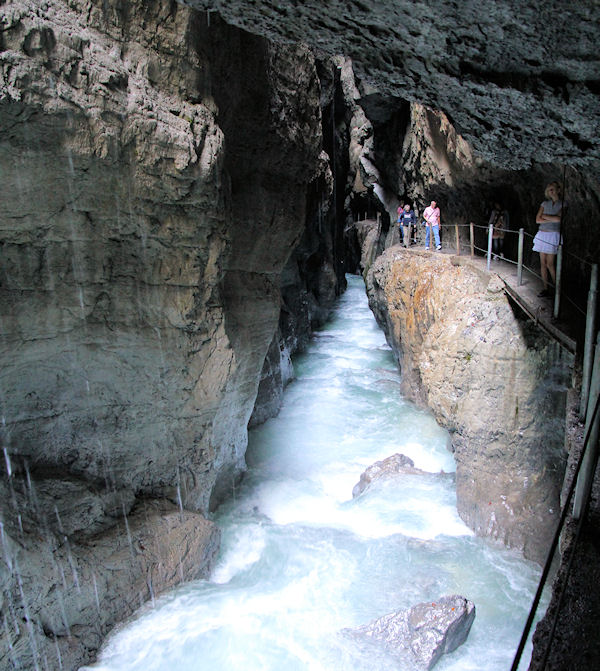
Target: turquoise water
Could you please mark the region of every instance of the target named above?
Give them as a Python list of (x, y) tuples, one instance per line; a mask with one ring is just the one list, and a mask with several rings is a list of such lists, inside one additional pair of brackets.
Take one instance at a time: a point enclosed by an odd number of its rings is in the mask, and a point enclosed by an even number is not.
[[(340, 629), (361, 625), (384, 614), (448, 594), (460, 594), (474, 601), (478, 613), (466, 643), (435, 666), (438, 671), (509, 670), (537, 584), (540, 568), (512, 552), (475, 537), (457, 515), (453, 461), (447, 432), (438, 426), (432, 416), (403, 399), (399, 389), (400, 380), (393, 356), (367, 305), (362, 279), (348, 276), (349, 286), (328, 325), (315, 334), (306, 353), (294, 360), (295, 380), (287, 387), (280, 415), (249, 433), (248, 472), (234, 499), (221, 507), (214, 516), (223, 533), (221, 553), (210, 579), (188, 583), (143, 609), (108, 640), (94, 669), (110, 671), (265, 670), (373, 671), (411, 668), (372, 642), (361, 643), (340, 634)], [(407, 454), (426, 475), (405, 475), (375, 484), (354, 500), (351, 491), (366, 467), (394, 453)], [(530, 651), (527, 647), (521, 669), (527, 668)]]

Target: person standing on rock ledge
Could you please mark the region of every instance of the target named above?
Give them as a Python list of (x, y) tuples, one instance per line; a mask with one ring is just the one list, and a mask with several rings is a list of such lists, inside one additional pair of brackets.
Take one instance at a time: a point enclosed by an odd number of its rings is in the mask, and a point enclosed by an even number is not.
[(425, 249), (428, 250), (430, 246), (431, 231), (432, 231), (435, 239), (436, 249), (441, 251), (441, 245), (440, 240), (439, 229), (441, 222), (441, 215), (440, 210), (437, 206), (436, 201), (432, 200), (430, 205), (424, 210), (423, 214), (426, 224), (426, 234)]
[(416, 223), (415, 212), (410, 208), (410, 204), (406, 203), (404, 206), (402, 213), (399, 213), (399, 224), (401, 235), (403, 234), (403, 243), (405, 247), (409, 247), (411, 243), (411, 238), (413, 229)]
[(398, 206), (397, 211), (397, 221), (399, 236), (400, 243), (403, 243), (403, 236), (402, 219), (404, 211), (404, 201), (400, 200), (399, 208)]
[(540, 206), (535, 219), (540, 228), (534, 238), (533, 251), (539, 252), (540, 256), (541, 276), (544, 288), (537, 296), (542, 297), (550, 297), (553, 292), (549, 289), (548, 274), (554, 286), (556, 281), (555, 272), (555, 263), (558, 247), (561, 241), (560, 229), (562, 216), (567, 204), (563, 198), (561, 185), (556, 181), (552, 181), (546, 188), (544, 194), (546, 199)]

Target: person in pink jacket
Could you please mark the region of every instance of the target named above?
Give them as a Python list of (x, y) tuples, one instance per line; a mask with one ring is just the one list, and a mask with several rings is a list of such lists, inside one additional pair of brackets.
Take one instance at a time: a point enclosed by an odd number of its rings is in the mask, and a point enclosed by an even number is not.
[(436, 247), (437, 250), (441, 250), (441, 245), (440, 240), (439, 229), (441, 222), (441, 215), (440, 210), (435, 201), (432, 200), (430, 205), (424, 210), (423, 214), (426, 224), (426, 236), (425, 249), (428, 250), (430, 246), (431, 231), (433, 231)]

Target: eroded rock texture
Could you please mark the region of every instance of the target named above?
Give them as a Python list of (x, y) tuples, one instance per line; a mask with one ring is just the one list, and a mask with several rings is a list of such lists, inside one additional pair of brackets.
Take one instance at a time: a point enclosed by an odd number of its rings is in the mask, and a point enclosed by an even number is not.
[(361, 627), (344, 631), (355, 636), (367, 637), (381, 643), (391, 652), (402, 660), (402, 668), (432, 669), (444, 654), (452, 652), (465, 642), (476, 615), (475, 605), (467, 599), (458, 595), (442, 596), (437, 602), (421, 603), (408, 609), (389, 613)]
[[(592, 225), (600, 211), (600, 188), (594, 172), (559, 163), (535, 164), (526, 169), (508, 170), (493, 162), (483, 160), (453, 125), (447, 115), (418, 103), (402, 103), (380, 100), (376, 113), (367, 106), (366, 110), (373, 118), (371, 125), (372, 139), (364, 145), (361, 166), (374, 166), (363, 172), (363, 182), (371, 207), (371, 219), (374, 207), (382, 218), (377, 243), (360, 249), (365, 258), (355, 265), (365, 268), (372, 262), (367, 258), (371, 252), (380, 253), (384, 247), (399, 242), (395, 224), (397, 207), (401, 198), (412, 205), (419, 216), (432, 199), (437, 201), (442, 213), (442, 244), (455, 249), (455, 224), (458, 228), (462, 252), (470, 250), (470, 222), (474, 224), (474, 241), (480, 255), (487, 251), (487, 226), (493, 204), (499, 202), (508, 214), (508, 230), (504, 242), (505, 257), (516, 263), (518, 252), (518, 230), (523, 227), (525, 235), (523, 257), (525, 265), (539, 274), (539, 255), (532, 251), (532, 239), (538, 229), (535, 218), (547, 184), (555, 179), (564, 184), (567, 207), (562, 226), (564, 259), (562, 269), (562, 279), (569, 301), (574, 302), (584, 312), (590, 282), (591, 266), (600, 256), (600, 241)], [(359, 194), (355, 194), (352, 203), (361, 219)], [(423, 245), (424, 228), (418, 224), (416, 234)], [(369, 226), (362, 235), (376, 235)]]
[(514, 312), (497, 278), (460, 262), (459, 258), (406, 250), (396, 245), (377, 259), (366, 277), (370, 304), (400, 363), (404, 392), (431, 408), (439, 422), (450, 430), (456, 459), (457, 505), (461, 517), (480, 535), (492, 537), (540, 562), (544, 560), (559, 516), (559, 496), (566, 459), (564, 448), (566, 390), (573, 358)]
[(431, 2), (409, 2), (366, 0), (321, 3), (317, 0), (299, 3), (294, 0), (261, 0), (251, 3), (231, 1), (216, 3), (211, 0), (184, 0), (189, 4), (207, 11), (217, 10), (230, 22), (275, 39), (304, 41), (321, 50), (350, 56), (365, 87), (364, 94), (377, 103), (380, 96), (423, 102), (446, 113), (458, 130), (483, 158), (510, 168), (527, 168), (533, 161), (545, 163), (555, 160), (596, 167), (600, 152), (598, 134), (600, 111), (596, 102), (600, 72), (597, 44), (600, 7), (592, 0), (567, 5), (527, 1), (460, 3), (438, 0)]
[[(1, 434), (3, 447), (1, 604), (4, 625), (0, 662), (19, 667), (72, 666), (90, 657), (107, 630), (139, 603), (180, 580), (205, 574), (214, 553), (218, 534), (202, 516), (224, 496), (243, 470), (247, 420), (260, 421), (276, 411), (289, 370), (289, 353), (304, 343), (342, 285), (341, 251), (348, 242), (338, 222), (374, 205), (383, 214), (382, 229), (373, 234), (374, 254), (382, 249), (394, 198), (402, 194), (424, 200), (438, 194), (444, 211), (467, 220), (477, 208), (479, 190), (511, 167), (527, 170), (532, 162), (555, 161), (511, 178), (525, 194), (515, 200), (524, 221), (536, 207), (543, 181), (569, 163), (583, 222), (598, 211), (598, 190), (588, 184), (598, 170), (598, 60), (595, 35), (598, 5), (590, 0), (560, 8), (560, 22), (550, 5), (425, 3), (210, 2), (190, 0), (189, 6), (170, 0), (14, 0), (2, 4), (0, 43), (0, 159), (3, 193), (0, 221)], [(589, 241), (588, 257), (597, 247), (584, 228), (576, 228), (572, 239)], [(298, 39), (318, 47), (319, 63)], [(348, 268), (358, 266), (360, 251), (354, 246)], [(180, 546), (182, 556), (166, 556), (165, 547)], [(352, 55), (359, 75), (355, 80), (350, 59), (326, 54)], [(219, 14), (253, 34), (224, 25)], [(269, 44), (261, 35), (276, 38), (288, 46)]]
[[(573, 287), (572, 300), (578, 300), (589, 288), (589, 264), (600, 257), (600, 240), (590, 224), (600, 210), (599, 171), (600, 114), (597, 99), (600, 65), (597, 48), (600, 7), (591, 0), (567, 6), (529, 1), (469, 3), (435, 2), (370, 2), (328, 3), (260, 0), (251, 4), (233, 1), (219, 4), (205, 0), (185, 0), (215, 16), (217, 10), (229, 20), (252, 31), (285, 41), (301, 39), (319, 51), (350, 56), (355, 75), (351, 97), (355, 106), (350, 124), (350, 158), (360, 164), (347, 205), (357, 216), (375, 208), (383, 214), (384, 233), (395, 214), (399, 197), (405, 197), (421, 211), (434, 197), (441, 206), (445, 225), (487, 224), (491, 205), (498, 199), (509, 212), (513, 232), (505, 244), (511, 257), (516, 258), (518, 228), (533, 236), (537, 230), (534, 220), (546, 183), (555, 179), (565, 183), (569, 208), (563, 232), (569, 261), (564, 268), (565, 278)], [(524, 260), (536, 268), (538, 260), (527, 241)], [(477, 231), (479, 245), (485, 249), (485, 232)], [(342, 78), (349, 59), (339, 64)], [(469, 229), (460, 229), (464, 241)], [(359, 259), (350, 257), (355, 269)]]
[[(243, 472), (247, 424), (253, 408), (263, 362), (280, 320), (281, 275), (319, 202), (325, 209), (329, 195), (309, 196), (318, 181), (327, 182), (328, 162), (321, 152), (321, 91), (313, 57), (304, 46), (277, 46), (171, 1), (76, 0), (72, 2), (23, 0), (3, 6), (0, 103), (2, 183), (0, 297), (3, 478), (1, 600), (4, 621), (0, 666), (30, 668), (69, 668), (90, 657), (109, 628), (143, 602), (181, 580), (206, 575), (218, 544), (218, 532), (204, 517)], [(337, 293), (337, 274), (328, 271), (322, 294), (328, 301)], [(326, 264), (317, 254), (310, 293)]]
[(376, 462), (365, 470), (361, 475), (358, 483), (353, 488), (352, 493), (353, 499), (359, 496), (369, 488), (372, 483), (381, 480), (396, 478), (399, 474), (422, 475), (426, 474), (426, 471), (416, 468), (412, 459), (402, 454), (394, 454), (381, 461)]

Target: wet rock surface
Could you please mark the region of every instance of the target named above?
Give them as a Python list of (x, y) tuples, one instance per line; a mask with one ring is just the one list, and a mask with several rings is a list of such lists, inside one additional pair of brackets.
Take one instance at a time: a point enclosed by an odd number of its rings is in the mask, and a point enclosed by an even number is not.
[[(552, 598), (544, 616), (537, 625), (533, 638), (533, 651), (529, 669), (533, 671), (569, 671), (576, 668), (594, 668), (600, 658), (600, 638), (596, 635), (600, 621), (600, 601), (598, 597), (598, 587), (600, 581), (600, 477), (596, 469), (587, 513), (579, 522), (568, 516), (561, 536), (560, 549), (561, 564), (557, 564), (557, 572), (551, 572), (547, 585), (552, 584)], [(574, 392), (569, 395), (567, 431), (569, 458), (561, 500), (564, 504), (572, 482), (576, 465), (581, 455), (584, 440), (585, 424), (579, 420), (579, 395)]]
[[(0, 666), (23, 668), (73, 668), (90, 658), (109, 629), (147, 600), (182, 581), (207, 574), (218, 543), (218, 533), (204, 517), (231, 490), (243, 472), (248, 424), (266, 354), (277, 330), (281, 305), (281, 273), (305, 231), (309, 185), (329, 170), (321, 154), (321, 94), (314, 58), (304, 46), (277, 46), (173, 2), (19, 1), (8, 4), (2, 31), (0, 103), (0, 158), (6, 195), (0, 215), (1, 252), (0, 280), (3, 489), (2, 522), (2, 601), (7, 623), (0, 644)], [(333, 287), (322, 303), (336, 295), (336, 276), (326, 273)], [(318, 285), (320, 265), (316, 264), (311, 281)], [(45, 594), (53, 594), (52, 606), (43, 605)]]
[(367, 490), (372, 483), (382, 479), (389, 479), (401, 474), (422, 475), (427, 472), (415, 467), (412, 459), (402, 454), (395, 454), (385, 459), (377, 462), (365, 470), (361, 475), (359, 481), (354, 487), (352, 491), (353, 498), (360, 496), (363, 492)]
[(407, 656), (418, 669), (432, 669), (444, 654), (452, 652), (466, 641), (476, 614), (475, 604), (459, 595), (442, 596), (438, 601), (418, 604), (409, 609), (393, 612), (375, 620), (365, 626), (343, 631), (348, 634), (367, 637), (381, 642), (393, 653)]
[[(456, 10), (453, 4), (351, 3), (351, 9), (315, 3), (221, 3), (222, 15), (256, 34), (250, 35), (223, 23), (211, 2), (191, 0), (200, 13), (172, 1), (15, 0), (3, 6), (0, 64), (0, 156), (3, 184), (0, 276), (2, 445), (4, 452), (0, 605), (6, 615), (0, 662), (25, 668), (89, 660), (110, 627), (153, 594), (209, 569), (217, 538), (202, 516), (228, 493), (244, 469), (246, 426), (254, 406), (257, 423), (276, 412), (289, 371), (289, 355), (322, 319), (342, 283), (339, 259), (345, 244), (336, 225), (354, 192), (362, 205), (388, 181), (425, 198), (433, 182), (451, 210), (467, 217), (480, 196), (480, 182), (466, 192), (455, 189), (458, 162), (464, 183), (482, 168), (479, 155), (495, 165), (526, 167), (533, 161), (561, 161), (586, 168), (593, 179), (598, 152), (598, 108), (592, 95), (597, 87), (596, 3), (585, 2), (561, 9), (560, 40), (551, 7), (517, 3)], [(569, 230), (591, 259), (599, 239), (584, 231), (597, 201), (581, 174), (567, 174), (580, 216)], [(391, 119), (397, 133), (383, 143), (402, 145), (407, 128), (415, 141), (403, 154), (395, 180), (380, 172), (373, 125)], [(528, 217), (548, 174), (557, 172), (556, 162), (532, 175), (517, 173), (513, 182), (537, 193), (524, 196), (523, 218)], [(176, 557), (138, 562), (157, 534), (186, 555), (175, 572)], [(352, 78), (349, 59), (315, 61), (306, 47), (289, 45), (299, 38), (326, 51), (354, 56), (359, 76)], [(369, 266), (383, 247), (379, 234), (366, 229), (373, 246)], [(50, 611), (43, 611), (38, 594), (55, 593)], [(268, 44), (259, 34), (282, 39), (288, 46)], [(16, 576), (22, 568), (26, 590), (21, 594)], [(176, 518), (184, 536), (171, 535)], [(91, 539), (106, 550), (92, 552)], [(425, 161), (424, 146), (436, 150)], [(474, 524), (490, 521), (477, 513)], [(109, 560), (110, 546), (121, 550)]]
[[(1, 485), (0, 490), (5, 502), (2, 519), (2, 544), (3, 560), (0, 565), (1, 608), (7, 619), (1, 656), (2, 668), (37, 668), (42, 659), (50, 669), (76, 669), (96, 652), (108, 631), (148, 601), (183, 581), (207, 576), (218, 552), (220, 535), (216, 526), (197, 513), (185, 511), (166, 501), (140, 501), (124, 516), (122, 510), (113, 510), (112, 525), (104, 521), (102, 531), (91, 526), (77, 529), (73, 526), (74, 515), (58, 514), (60, 490), (50, 483), (42, 483), (36, 493), (37, 510), (33, 512), (19, 492)], [(70, 487), (71, 499), (83, 523), (91, 518), (80, 515), (84, 497), (75, 495), (75, 487)], [(12, 522), (11, 505), (18, 505), (20, 529)], [(15, 594), (15, 580), (19, 591)]]

